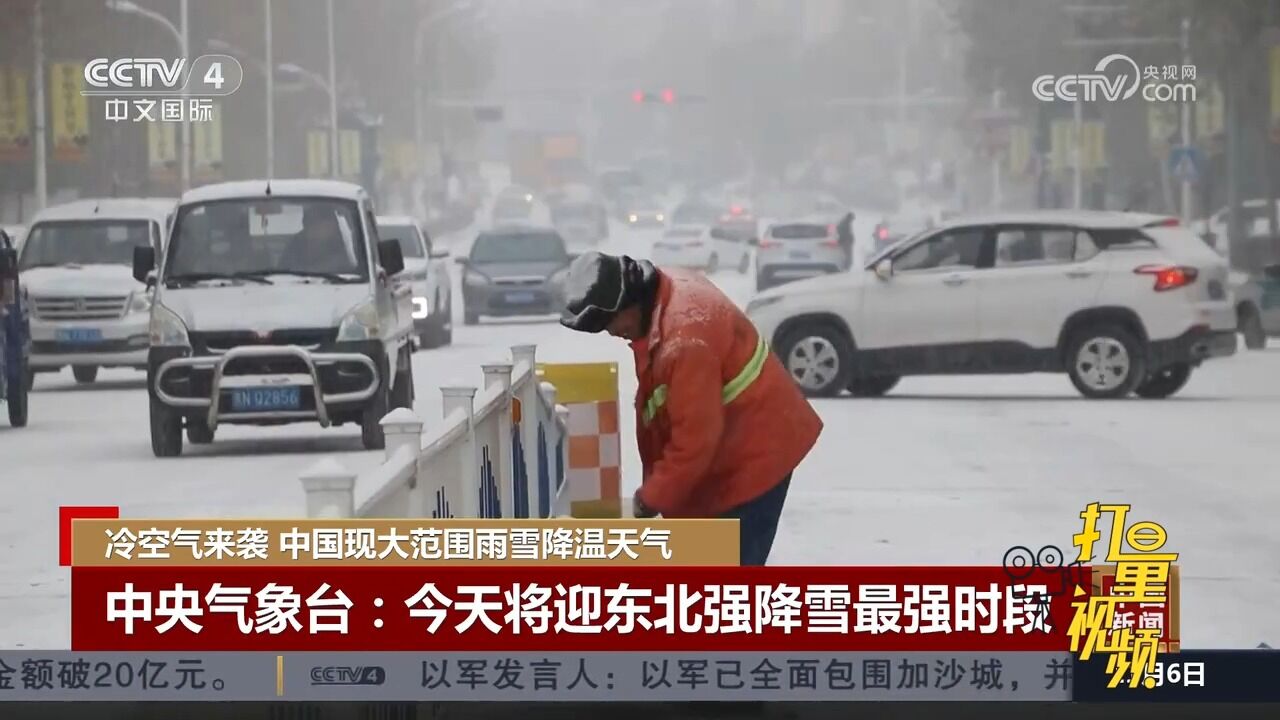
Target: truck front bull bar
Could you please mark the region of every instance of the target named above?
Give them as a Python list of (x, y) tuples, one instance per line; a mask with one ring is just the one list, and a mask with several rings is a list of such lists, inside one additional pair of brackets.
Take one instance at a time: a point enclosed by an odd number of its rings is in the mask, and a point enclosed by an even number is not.
[[(377, 390), (381, 382), (379, 369), (370, 357), (357, 353), (313, 353), (302, 347), (290, 345), (286, 346), (245, 346), (233, 348), (220, 355), (169, 359), (158, 367), (154, 382), (156, 397), (168, 406), (191, 408), (207, 408), (207, 423), (210, 430), (217, 428), (220, 411), (220, 399), (225, 370), (228, 364), (238, 359), (272, 357), (291, 357), (299, 359), (305, 364), (311, 380), (316, 411), (269, 411), (232, 414), (237, 418), (260, 419), (316, 418), (322, 427), (328, 427), (331, 423), (327, 410), (327, 404), (359, 402), (370, 398)], [(367, 367), (372, 375), (372, 382), (364, 389), (344, 393), (324, 394), (316, 366), (354, 362)], [(213, 368), (210, 397), (180, 397), (171, 395), (163, 389), (165, 374), (178, 368), (199, 369)], [(271, 383), (263, 382), (261, 386), (270, 387)]]

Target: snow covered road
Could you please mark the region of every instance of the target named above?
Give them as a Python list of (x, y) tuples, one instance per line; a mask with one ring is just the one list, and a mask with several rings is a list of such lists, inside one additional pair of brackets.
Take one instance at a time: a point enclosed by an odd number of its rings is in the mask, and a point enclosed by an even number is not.
[[(889, 397), (876, 400), (833, 399), (816, 403), (827, 426), (817, 448), (797, 474), (775, 551), (777, 564), (998, 564), (1010, 545), (1069, 547), (1085, 502), (1133, 502), (1137, 519), (1164, 523), (1173, 549), (1182, 552), (1183, 644), (1193, 647), (1246, 647), (1280, 640), (1280, 618), (1270, 611), (1280, 587), (1280, 538), (1272, 528), (1280, 505), (1277, 464), (1280, 441), (1280, 346), (1267, 351), (1247, 353), (1202, 367), (1181, 395), (1166, 401), (1089, 402), (1079, 398), (1064, 376), (906, 379)], [(223, 427), (212, 447), (188, 447), (180, 459), (157, 460), (150, 451), (143, 374), (111, 370), (89, 387), (77, 386), (69, 374), (39, 376), (31, 401), (31, 426), (19, 432), (0, 426), (3, 499), (0, 508), (0, 648), (69, 647), (68, 572), (56, 565), (57, 506), (115, 504), (129, 517), (282, 517), (302, 514), (301, 471), (321, 457), (334, 456), (351, 468), (370, 467), (381, 455), (361, 450), (357, 427), (325, 430), (306, 424), (277, 429)], [(454, 346), (416, 354), (417, 408), (428, 421), (442, 416), (438, 387), (461, 380), (480, 385), (479, 362), (504, 358), (509, 344), (537, 342), (542, 360), (620, 362), (624, 399), (634, 392), (629, 352), (621, 341), (569, 332), (550, 319), (461, 325), (461, 299), (456, 297)], [(653, 234), (620, 230), (611, 248), (643, 256)], [(744, 303), (752, 291), (750, 277), (721, 272), (715, 279), (736, 300)], [(633, 489), (640, 473), (634, 446), (624, 448), (624, 492)], [(623, 412), (624, 439), (632, 420)]]

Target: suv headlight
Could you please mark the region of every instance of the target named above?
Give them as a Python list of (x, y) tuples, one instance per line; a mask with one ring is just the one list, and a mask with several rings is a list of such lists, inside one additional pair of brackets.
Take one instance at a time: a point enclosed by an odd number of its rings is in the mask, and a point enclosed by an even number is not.
[(337, 341), (361, 341), (379, 338), (380, 333), (378, 319), (378, 311), (374, 300), (370, 298), (356, 306), (344, 316), (339, 326), (337, 337)]
[(150, 311), (152, 304), (152, 298), (150, 294), (146, 293), (134, 293), (131, 297), (128, 306), (127, 313), (144, 313)]
[(161, 304), (155, 303), (151, 308), (149, 331), (151, 345), (156, 347), (167, 346), (189, 347), (190, 343), (187, 328), (181, 318), (174, 312)]

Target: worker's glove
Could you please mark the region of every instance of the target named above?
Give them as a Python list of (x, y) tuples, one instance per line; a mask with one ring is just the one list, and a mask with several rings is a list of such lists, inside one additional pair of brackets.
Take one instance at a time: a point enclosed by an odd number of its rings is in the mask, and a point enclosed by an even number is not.
[(659, 513), (645, 505), (638, 492), (633, 497), (633, 517), (643, 519), (656, 517)]

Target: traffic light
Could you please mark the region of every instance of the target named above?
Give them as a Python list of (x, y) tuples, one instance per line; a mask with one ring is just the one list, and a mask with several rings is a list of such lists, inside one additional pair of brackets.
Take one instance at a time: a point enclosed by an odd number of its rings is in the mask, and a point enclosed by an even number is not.
[(673, 104), (676, 99), (675, 91), (669, 87), (661, 91), (661, 99), (664, 104)]
[(640, 104), (648, 101), (648, 93), (642, 90), (635, 90), (632, 94), (632, 99), (634, 103)]
[(677, 96), (675, 90), (670, 88), (666, 88), (656, 93), (643, 90), (635, 90), (631, 96), (633, 102), (637, 104), (655, 103), (660, 102), (668, 105), (675, 104), (677, 100)]

